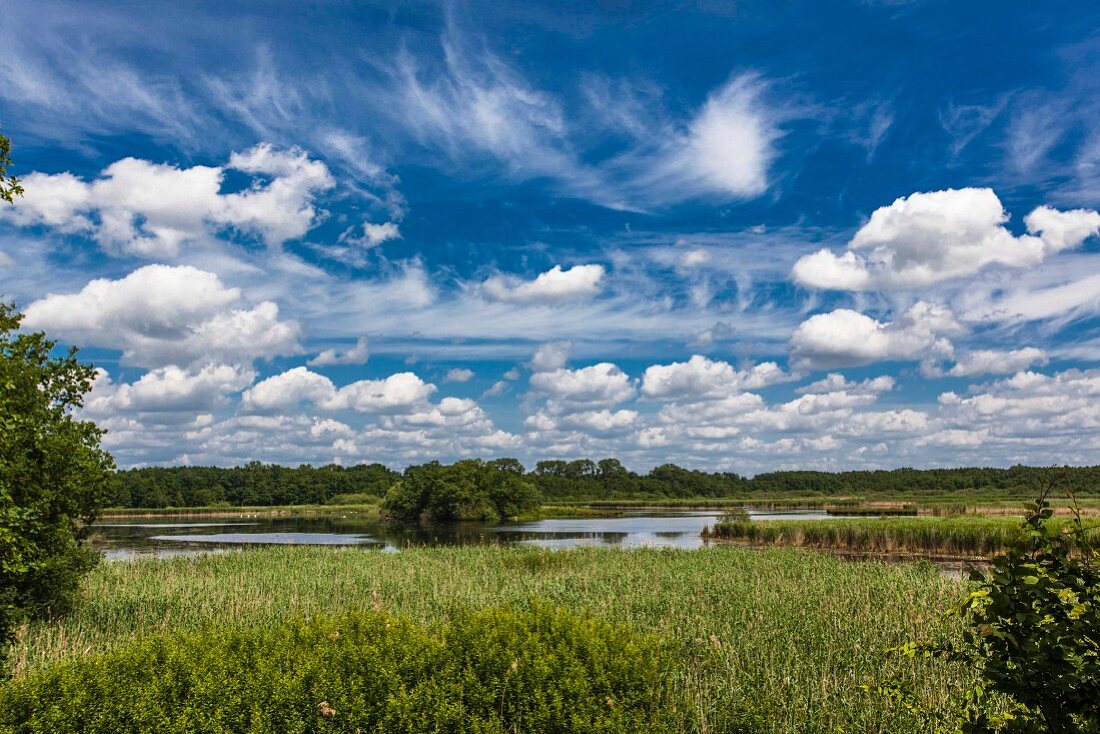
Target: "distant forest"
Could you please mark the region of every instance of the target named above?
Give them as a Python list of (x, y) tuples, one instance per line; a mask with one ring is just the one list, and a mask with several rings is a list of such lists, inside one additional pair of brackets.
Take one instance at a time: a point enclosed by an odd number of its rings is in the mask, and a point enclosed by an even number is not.
[[(1022, 466), (1007, 468), (907, 469), (839, 472), (799, 471), (771, 472), (748, 478), (729, 472), (709, 473), (666, 464), (641, 475), (627, 469), (616, 459), (538, 462), (532, 472), (514, 459), (499, 459), (486, 464), (523, 476), (535, 487), (542, 502), (580, 500), (769, 497), (829, 495), (906, 495), (948, 493), (1027, 496), (1056, 476), (1066, 474), (1070, 485), (1080, 494), (1100, 495), (1100, 467), (1039, 468)], [(402, 474), (377, 463), (345, 467), (336, 465), (287, 467), (256, 462), (236, 468), (194, 467), (143, 468), (116, 472), (111, 485), (107, 506), (150, 508), (214, 506), (219, 505), (248, 506), (377, 502), (398, 482), (417, 470), (412, 466)]]

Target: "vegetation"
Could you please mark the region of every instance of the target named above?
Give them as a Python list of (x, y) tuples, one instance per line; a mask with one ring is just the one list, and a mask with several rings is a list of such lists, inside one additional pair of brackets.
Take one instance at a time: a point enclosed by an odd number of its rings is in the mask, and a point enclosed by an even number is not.
[(18, 178), (7, 173), (12, 162), (11, 155), (11, 142), (6, 136), (0, 135), (0, 200), (10, 203), (14, 203), (14, 197), (23, 195), (23, 189)]
[[(841, 550), (863, 553), (916, 553), (973, 556), (990, 556), (1017, 542), (1024, 533), (1018, 518), (1000, 517), (957, 516), (953, 517), (893, 517), (817, 520), (777, 520), (730, 522), (719, 522), (705, 533), (710, 537), (735, 540), (764, 545), (783, 545)], [(1068, 520), (1052, 520), (1051, 525), (1056, 528), (1066, 527)], [(1095, 535), (1100, 528), (1093, 528), (1087, 531)]]
[[(661, 465), (643, 475), (628, 470), (617, 460), (540, 461), (530, 473), (517, 460), (506, 458), (487, 463), (525, 477), (547, 503), (578, 501), (624, 504), (636, 502), (698, 506), (746, 501), (844, 506), (868, 498), (925, 506), (930, 502), (958, 509), (1028, 496), (1032, 488), (1063, 472), (1067, 473), (1084, 494), (1100, 495), (1100, 467), (1051, 469), (1016, 466), (1008, 469), (965, 468), (961, 469), (841, 472), (778, 472), (762, 474), (750, 479), (731, 473), (711, 473), (685, 469), (672, 464)], [(355, 503), (378, 501), (404, 476), (378, 463), (349, 467), (304, 465), (292, 468), (253, 462), (244, 467), (228, 468), (202, 467), (147, 468), (118, 472), (113, 479), (107, 503), (114, 507), (149, 508), (226, 505), (257, 506), (339, 503), (344, 495), (356, 495)]]
[(74, 420), (71, 413), (91, 386), (95, 369), (77, 361), (75, 349), (60, 357), (50, 356), (56, 344), (41, 333), (17, 334), (22, 317), (12, 305), (0, 304), (0, 513), (0, 646), (7, 642), (15, 626), (28, 617), (40, 617), (67, 607), (82, 575), (94, 565), (96, 556), (80, 541), (101, 503), (113, 465), (110, 455), (100, 448), (101, 431), (91, 422)]
[(0, 731), (16, 734), (112, 733), (130, 731), (290, 733), (297, 732), (558, 732), (562, 733), (668, 731), (684, 706), (671, 698), (667, 677), (673, 659), (668, 648), (625, 627), (537, 605), (530, 610), (496, 609), (454, 615), (448, 623), (432, 629), (374, 612), (360, 612), (337, 617), (299, 618), (269, 629), (227, 631), (215, 628), (183, 635), (159, 634), (124, 646), (109, 654), (72, 661), (16, 682), (0, 698)]
[(131, 508), (206, 507), (219, 505), (250, 506), (326, 504), (355, 494), (360, 502), (370, 497), (377, 503), (401, 475), (378, 463), (345, 468), (335, 465), (316, 467), (305, 465), (294, 468), (252, 462), (243, 467), (228, 468), (198, 467), (144, 468), (118, 472), (113, 478), (109, 499), (110, 506)]
[(962, 584), (927, 564), (851, 563), (828, 555), (790, 549), (750, 550), (727, 546), (697, 551), (582, 549), (555, 552), (528, 547), (413, 548), (392, 554), (350, 549), (275, 547), (214, 556), (102, 564), (88, 578), (79, 607), (62, 621), (27, 626), (13, 650), (14, 674), (19, 680), (162, 633), (197, 632), (215, 625), (226, 635), (235, 630), (270, 630), (301, 616), (339, 615), (350, 610), (378, 610), (429, 626), (445, 623), (461, 613), (496, 607), (527, 608), (532, 598), (667, 640), (673, 647), (669, 695), (692, 702), (677, 728), (683, 731), (739, 731), (832, 732), (839, 726), (847, 731), (920, 732), (922, 728), (900, 718), (889, 702), (859, 690), (871, 675), (894, 675), (911, 686), (923, 706), (940, 711), (974, 681), (973, 675), (919, 658), (882, 660), (881, 649), (928, 636), (940, 628), (939, 611), (964, 593)]
[[(1100, 732), (1100, 556), (1079, 516), (1059, 530), (1052, 526), (1047, 490), (1031, 508), (1018, 536), (994, 562), (990, 573), (974, 572), (971, 579), (979, 584), (962, 603), (948, 614), (962, 615), (969, 624), (960, 642), (909, 643), (894, 650), (909, 655), (937, 656), (980, 672), (981, 680), (970, 692), (963, 707), (941, 726), (944, 730), (970, 732)], [(895, 682), (878, 688), (926, 720), (931, 718), (912, 697), (906, 685)], [(990, 693), (1006, 696), (1010, 705), (1007, 709), (991, 714), (983, 704)]]
[(514, 517), (535, 510), (540, 504), (537, 489), (524, 477), (522, 465), (502, 460), (492, 462), (470, 459), (446, 466), (436, 462), (409, 468), (401, 479), (388, 492), (382, 507), (390, 517), (407, 522), (423, 520), (447, 522), (461, 520), (495, 520)]

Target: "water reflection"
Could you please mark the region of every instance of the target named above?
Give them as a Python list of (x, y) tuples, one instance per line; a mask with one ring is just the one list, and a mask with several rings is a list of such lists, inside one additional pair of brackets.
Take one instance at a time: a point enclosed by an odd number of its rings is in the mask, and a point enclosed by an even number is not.
[[(704, 526), (714, 524), (719, 511), (627, 511), (616, 517), (556, 518), (520, 523), (487, 524), (465, 523), (443, 526), (406, 526), (383, 524), (370, 515), (252, 517), (246, 522), (203, 518), (202, 522), (187, 522), (174, 518), (159, 522), (154, 520), (105, 522), (94, 526), (93, 543), (111, 560), (124, 560), (148, 555), (163, 557), (225, 551), (260, 544), (344, 545), (394, 550), (410, 546), (505, 544), (524, 544), (550, 548), (586, 546), (699, 548), (707, 543), (700, 534)], [(816, 511), (749, 511), (756, 519), (827, 519), (827, 513)]]

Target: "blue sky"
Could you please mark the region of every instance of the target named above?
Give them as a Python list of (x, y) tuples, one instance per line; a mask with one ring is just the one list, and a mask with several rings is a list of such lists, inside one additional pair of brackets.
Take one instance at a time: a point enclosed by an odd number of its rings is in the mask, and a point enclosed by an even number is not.
[(0, 0), (7, 61), (0, 69), (0, 129), (12, 139), (27, 195), (0, 213), (0, 290), (27, 312), (27, 323), (78, 346), (102, 371), (83, 413), (108, 429), (107, 443), (122, 465), (381, 461), (397, 466), (438, 458), (511, 455), (524, 459), (618, 456), (638, 470), (665, 462), (751, 474), (768, 469), (1094, 463), (1100, 446), (1100, 96), (1100, 11), (1085, 3), (899, 2), (575, 3), (25, 3)]

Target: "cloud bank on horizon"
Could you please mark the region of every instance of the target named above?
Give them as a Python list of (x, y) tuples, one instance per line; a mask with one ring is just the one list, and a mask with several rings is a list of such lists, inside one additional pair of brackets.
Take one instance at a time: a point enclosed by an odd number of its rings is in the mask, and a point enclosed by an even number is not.
[(163, 2), (72, 4), (5, 5), (0, 28), (12, 47), (0, 74), (0, 129), (12, 139), (27, 195), (0, 210), (0, 292), (24, 308), (27, 325), (79, 346), (100, 372), (83, 412), (109, 430), (106, 441), (121, 465), (370, 462), (400, 465), (473, 456), (537, 459), (617, 456), (636, 469), (667, 462), (750, 474), (774, 469), (1092, 463), (1100, 456), (1100, 46), (1100, 9), (1005, 8), (999, 4), (748, 2), (710, 10), (657, 3), (567, 12), (538, 3), (320, 6), (292, 15), (239, 2), (184, 12)]

